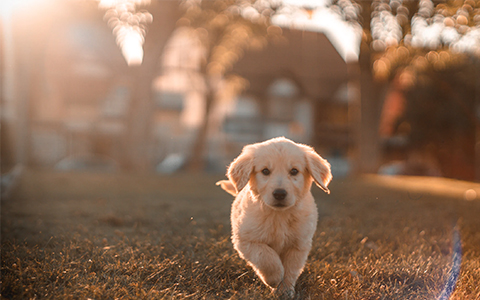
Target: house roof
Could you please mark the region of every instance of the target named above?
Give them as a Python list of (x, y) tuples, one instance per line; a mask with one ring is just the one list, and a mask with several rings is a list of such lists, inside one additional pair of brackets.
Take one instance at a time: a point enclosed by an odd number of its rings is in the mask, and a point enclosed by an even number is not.
[(254, 94), (261, 95), (265, 93), (268, 87), (277, 78), (289, 78), (298, 84), (301, 91), (304, 95), (313, 99), (330, 99), (340, 85), (348, 79), (347, 65), (324, 33), (289, 29), (283, 29), (283, 35), (286, 41), (281, 43), (272, 43), (260, 50), (250, 50), (233, 66), (233, 71), (250, 81), (248, 92)]

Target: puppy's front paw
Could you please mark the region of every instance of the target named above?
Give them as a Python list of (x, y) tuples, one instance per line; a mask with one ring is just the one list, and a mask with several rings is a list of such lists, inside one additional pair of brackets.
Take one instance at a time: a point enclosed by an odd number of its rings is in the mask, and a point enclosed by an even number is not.
[(277, 298), (282, 300), (285, 299), (285, 300), (290, 299), (294, 299), (295, 295), (295, 291), (293, 286), (289, 286), (282, 281), (278, 286), (278, 287), (273, 290), (274, 294), (278, 297)]

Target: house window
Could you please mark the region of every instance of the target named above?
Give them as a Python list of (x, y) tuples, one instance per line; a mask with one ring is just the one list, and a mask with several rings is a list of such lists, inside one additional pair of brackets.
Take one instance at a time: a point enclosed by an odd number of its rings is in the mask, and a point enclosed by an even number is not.
[(272, 120), (288, 122), (294, 118), (295, 102), (298, 96), (298, 89), (295, 83), (290, 80), (286, 79), (276, 79), (270, 86), (267, 91), (268, 95), (268, 117)]

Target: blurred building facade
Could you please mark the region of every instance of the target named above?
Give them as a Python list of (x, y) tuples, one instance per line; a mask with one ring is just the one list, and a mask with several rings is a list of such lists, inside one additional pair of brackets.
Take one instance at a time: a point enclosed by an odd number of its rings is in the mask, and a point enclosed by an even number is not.
[[(200, 67), (205, 54), (195, 29), (175, 26), (181, 12), (176, 1), (152, 2), (152, 9), (164, 13), (149, 33), (154, 39), (146, 42), (144, 63), (140, 66), (128, 66), (104, 17), (96, 2), (54, 1), (50, 4), (3, 19), (2, 43), (1, 154), (2, 167), (19, 163), (31, 166), (64, 169), (129, 170), (134, 169), (169, 173), (185, 168), (193, 154), (195, 141), (206, 115), (205, 100), (208, 90)], [(229, 73), (245, 78), (241, 92), (231, 88), (226, 78), (218, 79), (213, 113), (207, 116), (209, 122), (205, 155), (207, 169), (223, 171), (230, 161), (239, 154), (244, 145), (277, 136), (284, 136), (313, 146), (331, 161), (338, 174), (348, 174), (355, 167), (360, 171), (399, 174), (445, 176), (473, 180), (476, 142), (475, 118), (461, 111), (475, 111), (474, 101), (468, 102), (467, 110), (454, 103), (460, 103), (450, 87), (439, 96), (446, 103), (440, 111), (434, 110), (438, 103), (425, 101), (433, 86), (424, 86), (413, 92), (398, 88), (398, 81), (379, 83), (359, 71), (361, 64), (371, 67), (371, 52), (361, 56), (358, 61), (346, 63), (324, 33), (276, 27), (283, 37), (261, 49), (246, 50)], [(420, 111), (413, 106), (421, 103), (430, 105), (421, 114), (436, 116), (440, 123), (454, 123), (451, 140), (443, 141), (445, 134), (426, 130), (417, 140), (437, 134), (439, 141), (415, 149), (406, 147), (409, 138), (420, 131), (408, 117), (421, 121), (429, 118), (404, 114), (409, 100), (413, 112)], [(473, 92), (467, 90), (462, 96), (469, 97)], [(397, 129), (385, 131), (386, 125)]]
[[(250, 120), (241, 115), (232, 115), (226, 121), (227, 128), (234, 132), (234, 126), (238, 124), (237, 130), (242, 131), (240, 124), (245, 123), (251, 131), (257, 133), (256, 140), (263, 140), (277, 136), (284, 136), (303, 143), (311, 144), (324, 155), (330, 156), (334, 154), (347, 157), (351, 147), (352, 135), (349, 114), (349, 106), (356, 96), (349, 85), (351, 79), (350, 67), (342, 58), (324, 33), (282, 28), (282, 36), (286, 39), (275, 43), (271, 43), (264, 49), (246, 52), (245, 56), (234, 66), (232, 70), (248, 80), (249, 85), (242, 97), (238, 99), (238, 104), (249, 103), (256, 108), (257, 113), (249, 116)], [(230, 135), (231, 143), (235, 142), (235, 135)], [(246, 141), (240, 139), (238, 144), (242, 144)]]
[(101, 12), (92, 5), (73, 6), (68, 3), (55, 2), (44, 6), (33, 15), (28, 9), (12, 16), (9, 28), (13, 34), (4, 50), (4, 59), (13, 61), (11, 67), (4, 70), (6, 76), (10, 77), (11, 93), (2, 94), (2, 107), (7, 108), (7, 114), (2, 114), (2, 134), (6, 140), (2, 140), (2, 148), (5, 152), (1, 162), (13, 160), (29, 165), (52, 167), (72, 157), (82, 156), (87, 162), (91, 160), (102, 161), (101, 156), (109, 166), (120, 156), (120, 144), (125, 125), (123, 119), (128, 99), (128, 78), (124, 78), (119, 70), (123, 69), (124, 61), (116, 46), (111, 33), (102, 23)]
[[(17, 161), (34, 166), (78, 169), (93, 167), (108, 170), (116, 170), (124, 167), (129, 147), (139, 147), (131, 144), (125, 138), (129, 124), (129, 111), (133, 100), (135, 73), (129, 70), (116, 44), (113, 36), (95, 5), (74, 5), (70, 3), (53, 7), (44, 15), (53, 14), (60, 17), (47, 23), (41, 18), (26, 21), (32, 16), (21, 15), (10, 21), (15, 36), (11, 37), (9, 49), (5, 49), (14, 61), (13, 68), (3, 71), (12, 75), (14, 84), (26, 84), (30, 86), (22, 95), (16, 85), (15, 93), (2, 98), (2, 106), (14, 113), (2, 113), (2, 164)], [(346, 154), (348, 150), (348, 77), (347, 66), (324, 34), (285, 29), (283, 43), (269, 45), (260, 51), (247, 51), (242, 59), (234, 66), (233, 71), (248, 80), (248, 86), (241, 95), (220, 93), (222, 99), (217, 99), (216, 112), (211, 116), (207, 147), (207, 159), (211, 168), (223, 169), (241, 150), (242, 146), (276, 136), (285, 136), (301, 142), (319, 146), (328, 153), (335, 151)], [(202, 54), (201, 45), (187, 28), (178, 28), (170, 37), (164, 49), (152, 86), (151, 111), (145, 117), (148, 124), (148, 137), (144, 141), (151, 170), (170, 170), (162, 163), (176, 157), (179, 168), (189, 157), (198, 127), (204, 117), (202, 101), (205, 89), (199, 70)]]

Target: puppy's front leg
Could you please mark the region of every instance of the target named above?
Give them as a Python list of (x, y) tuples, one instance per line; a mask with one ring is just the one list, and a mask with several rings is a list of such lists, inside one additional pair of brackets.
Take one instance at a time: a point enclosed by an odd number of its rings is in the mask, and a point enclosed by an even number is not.
[(284, 268), (279, 256), (272, 248), (267, 245), (262, 243), (242, 242), (236, 245), (236, 247), (243, 257), (253, 268), (262, 281), (273, 289), (278, 288), (284, 277)]
[(281, 257), (283, 263), (284, 269), (284, 279), (282, 283), (278, 288), (280, 293), (285, 293), (290, 296), (293, 296), (295, 292), (294, 287), (297, 280), (302, 271), (308, 256), (309, 248), (291, 248), (284, 253)]

